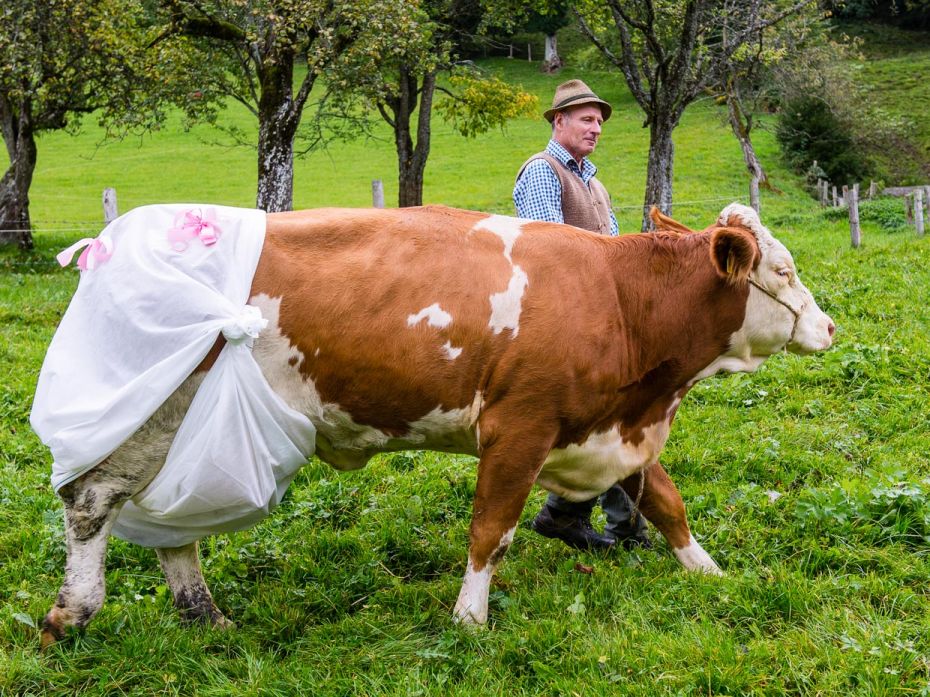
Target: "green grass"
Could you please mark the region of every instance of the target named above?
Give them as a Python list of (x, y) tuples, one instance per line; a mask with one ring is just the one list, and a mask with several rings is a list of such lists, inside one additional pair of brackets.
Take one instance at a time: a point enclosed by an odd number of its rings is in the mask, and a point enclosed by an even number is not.
[[(210, 131), (169, 129), (148, 139), (95, 148), (100, 134), (90, 127), (75, 139), (59, 134), (43, 137), (32, 201), (40, 230), (33, 254), (0, 253), (0, 694), (508, 695), (797, 694), (876, 695), (930, 694), (930, 485), (930, 337), (930, 241), (863, 215), (863, 247), (850, 250), (846, 223), (820, 211), (779, 163), (771, 135), (759, 133), (758, 150), (784, 196), (763, 193), (763, 220), (793, 252), (802, 277), (839, 326), (835, 349), (815, 357), (774, 356), (757, 374), (708, 379), (685, 398), (662, 461), (685, 497), (694, 534), (728, 574), (722, 580), (684, 573), (660, 539), (653, 551), (602, 556), (576, 552), (530, 532), (528, 522), (544, 498), (535, 490), (492, 589), (490, 626), (477, 632), (458, 628), (450, 618), (464, 568), (475, 467), (472, 458), (422, 453), (384, 455), (360, 472), (339, 474), (315, 460), (302, 471), (277, 512), (251, 531), (209, 539), (204, 546), (204, 569), (220, 606), (239, 626), (224, 633), (179, 623), (153, 552), (113, 539), (107, 559), (107, 603), (88, 629), (39, 656), (35, 628), (57, 593), (65, 560), (60, 504), (48, 485), (49, 456), (28, 427), (28, 411), (44, 350), (77, 282), (75, 272), (56, 268), (51, 255), (81, 234), (98, 229), (100, 189), (115, 184), (122, 209), (155, 201), (200, 200), (248, 206), (254, 194), (254, 155), (207, 146)], [(427, 201), (509, 213), (514, 170), (548, 138), (544, 121), (527, 119), (469, 142), (438, 126), (426, 181)], [(676, 132), (676, 217), (701, 228), (748, 187), (738, 149), (715, 108), (698, 103)], [(390, 197), (395, 196), (393, 148), (386, 140), (341, 145), (297, 165), (297, 205), (368, 205), (371, 178), (384, 178)], [(625, 230), (638, 230), (646, 150), (640, 115), (616, 76), (582, 76), (616, 106), (596, 158)], [(556, 82), (521, 62), (496, 61), (488, 64), (548, 100)], [(594, 566), (593, 575), (576, 572), (576, 561)], [(226, 118), (246, 124), (245, 114), (233, 111)]]

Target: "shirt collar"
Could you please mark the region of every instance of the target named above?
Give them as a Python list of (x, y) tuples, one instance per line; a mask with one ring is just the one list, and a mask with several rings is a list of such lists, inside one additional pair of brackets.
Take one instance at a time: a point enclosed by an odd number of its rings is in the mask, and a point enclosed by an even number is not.
[(597, 173), (597, 168), (587, 157), (583, 157), (580, 169), (578, 163), (564, 147), (554, 139), (550, 139), (546, 149), (546, 153), (554, 157), (565, 165), (569, 169), (581, 177), (585, 185)]

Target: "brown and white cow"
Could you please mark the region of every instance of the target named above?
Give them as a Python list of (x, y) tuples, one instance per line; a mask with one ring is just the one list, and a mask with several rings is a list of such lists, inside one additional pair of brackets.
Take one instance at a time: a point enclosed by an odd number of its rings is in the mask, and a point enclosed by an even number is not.
[[(468, 564), (453, 616), (466, 623), (485, 623), (490, 576), (510, 544), (528, 493), (535, 483), (573, 501), (591, 498), (619, 480), (635, 497), (643, 472), (642, 513), (661, 531), (684, 567), (719, 574), (718, 567), (690, 533), (682, 499), (658, 460), (681, 400), (695, 382), (721, 371), (753, 371), (768, 357), (783, 350), (804, 354), (829, 348), (835, 327), (797, 276), (791, 255), (748, 208), (733, 203), (722, 212), (716, 224), (697, 234), (659, 216), (666, 231), (609, 238), (566, 226), (441, 207), (391, 210), (318, 210), (268, 215), (265, 247), (253, 282), (251, 300), (271, 322), (254, 345), (254, 356), (274, 391), (317, 426), (317, 456), (338, 469), (360, 469), (375, 452), (424, 448), (479, 456)], [(68, 559), (64, 584), (43, 625), (43, 646), (61, 637), (66, 626), (85, 625), (104, 602), (103, 562), (109, 530), (124, 500), (141, 490), (161, 467), (174, 434), (203, 375), (196, 372), (131, 439), (96, 468), (60, 490), (66, 509)], [(195, 544), (157, 552), (177, 605), (185, 615), (224, 624), (202, 576)]]

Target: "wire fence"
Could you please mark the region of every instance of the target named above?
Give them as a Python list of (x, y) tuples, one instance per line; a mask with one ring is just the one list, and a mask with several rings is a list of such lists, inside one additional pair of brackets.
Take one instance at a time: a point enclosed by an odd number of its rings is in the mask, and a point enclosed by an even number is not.
[[(103, 220), (71, 220), (43, 219), (36, 222), (30, 233), (35, 237), (54, 234), (79, 236), (97, 233), (105, 227)], [(0, 272), (9, 273), (47, 273), (61, 269), (53, 255), (47, 258), (32, 258), (0, 257)], [(740, 193), (734, 193), (728, 196), (680, 201), (675, 201), (672, 205), (676, 208), (701, 207), (713, 203), (730, 203), (740, 199)], [(640, 211), (652, 204), (639, 203), (612, 207), (615, 212)], [(0, 229), (0, 233), (20, 233), (26, 230), (16, 228)]]

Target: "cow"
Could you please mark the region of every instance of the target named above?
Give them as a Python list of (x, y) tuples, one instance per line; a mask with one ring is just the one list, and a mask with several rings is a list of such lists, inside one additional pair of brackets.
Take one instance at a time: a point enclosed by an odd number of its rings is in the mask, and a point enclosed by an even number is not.
[[(791, 255), (750, 208), (733, 203), (706, 229), (697, 233), (657, 213), (655, 232), (606, 237), (568, 226), (436, 206), (390, 210), (324, 209), (270, 214), (249, 301), (269, 322), (253, 346), (253, 355), (272, 390), (316, 426), (316, 455), (339, 471), (361, 468), (377, 452), (424, 448), (479, 457), (466, 571), (452, 615), (461, 623), (486, 624), (490, 578), (512, 541), (520, 514), (534, 484), (571, 500), (587, 500), (620, 481), (686, 569), (719, 574), (719, 567), (691, 534), (681, 496), (658, 460), (680, 403), (693, 384), (720, 372), (755, 371), (768, 357), (783, 351), (804, 355), (830, 348), (835, 327), (799, 278)], [(66, 511), (67, 563), (62, 588), (42, 627), (43, 648), (62, 638), (68, 626), (84, 627), (103, 604), (106, 539), (123, 503), (143, 489), (161, 468), (176, 430), (222, 343), (221, 337), (200, 366), (139, 431), (96, 467), (59, 490)], [(196, 543), (156, 551), (177, 607), (184, 617), (226, 626), (203, 577)]]

